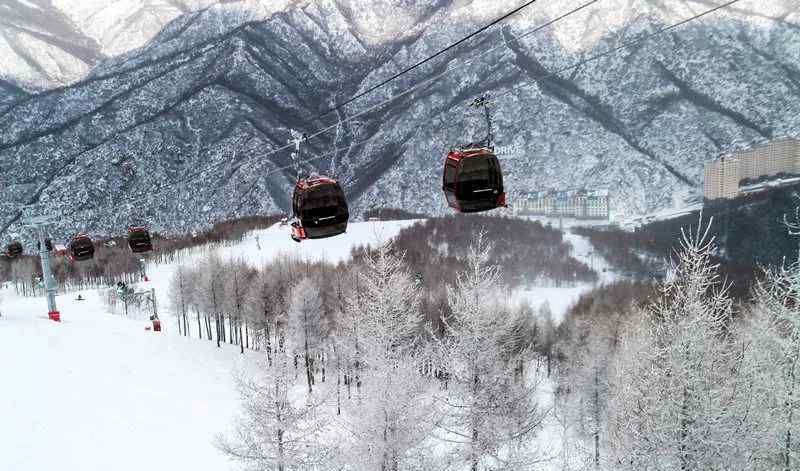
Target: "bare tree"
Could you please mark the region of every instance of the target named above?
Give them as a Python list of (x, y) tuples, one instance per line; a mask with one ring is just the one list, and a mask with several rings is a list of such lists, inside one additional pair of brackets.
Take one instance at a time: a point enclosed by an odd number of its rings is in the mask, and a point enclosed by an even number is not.
[(445, 417), (438, 425), (440, 439), (454, 445), (455, 458), (473, 471), (484, 469), (527, 469), (540, 458), (533, 442), (545, 416), (536, 399), (537, 378), (534, 369), (529, 369), (530, 376), (519, 382), (516, 372), (520, 361), (525, 361), (531, 350), (513, 353), (505, 342), (515, 327), (513, 317), (501, 314), (510, 310), (503, 307), (498, 293), (502, 292), (499, 268), (488, 263), (491, 249), (482, 231), (468, 250), (465, 270), (459, 275), (455, 286), (447, 289), (453, 315), (445, 319), (446, 333), (440, 343), (441, 359), (454, 384), (439, 395), (439, 401), (444, 406)]
[(294, 378), (290, 352), (276, 351), (272, 367), (262, 365), (260, 378), (239, 379), (239, 389), (245, 410), (239, 421), (235, 436), (231, 438), (218, 438), (218, 445), (221, 450), (243, 465), (245, 469), (257, 470), (298, 471), (324, 469), (331, 455), (331, 451), (324, 436), (329, 426), (318, 413), (324, 398), (311, 396), (301, 403), (294, 403), (291, 392)]
[(432, 454), (425, 451), (435, 413), (430, 396), (424, 393), (430, 388), (430, 381), (421, 375), (423, 353), (420, 348), (421, 320), (419, 309), (419, 296), (412, 278), (400, 257), (392, 255), (390, 245), (383, 245), (372, 255), (368, 256), (358, 278), (359, 288), (349, 294), (345, 316), (350, 316), (347, 325), (354, 326), (349, 335), (357, 335), (357, 357), (360, 364), (359, 379), (363, 381), (363, 399), (349, 415), (347, 428), (353, 431), (354, 438), (344, 450), (347, 461), (358, 464), (363, 469), (399, 470), (404, 469), (426, 469)]
[(684, 233), (674, 278), (663, 285), (660, 298), (649, 308), (636, 317), (615, 358), (611, 380), (614, 393), (608, 407), (613, 459), (616, 469), (674, 469), (689, 470), (712, 469), (741, 470), (755, 469), (757, 461), (753, 455), (742, 451), (752, 449), (746, 442), (752, 438), (749, 408), (750, 381), (742, 372), (745, 345), (740, 345), (730, 332), (732, 304), (718, 278), (717, 267), (712, 261), (714, 246), (701, 220), (696, 230)]
[(318, 284), (308, 277), (304, 278), (291, 290), (288, 321), (292, 342), (296, 350), (302, 351), (306, 373), (308, 394), (312, 394), (314, 381), (314, 361), (316, 354), (321, 348), (324, 342), (327, 330), (323, 315), (322, 296)]

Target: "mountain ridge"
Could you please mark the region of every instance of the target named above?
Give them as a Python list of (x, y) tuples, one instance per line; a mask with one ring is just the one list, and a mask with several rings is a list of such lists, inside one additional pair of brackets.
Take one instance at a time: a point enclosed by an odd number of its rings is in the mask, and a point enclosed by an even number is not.
[[(210, 8), (172, 20), (150, 44), (97, 66), (83, 81), (39, 94), (23, 95), (8, 107), (0, 101), (0, 164), (3, 198), (63, 216), (59, 231), (85, 229), (111, 235), (138, 219), (174, 232), (228, 217), (287, 211), (293, 176), (288, 151), (260, 158), (287, 141), (290, 128), (310, 132), (337, 123), (335, 115), (311, 123), (307, 120), (443, 46), (477, 26), (453, 20), (470, 15), (472, 5), (459, 7), (447, 0), (437, 9), (420, 2), (395, 1), (392, 5), (406, 5), (407, 17), (423, 21), (397, 41), (386, 41), (374, 33), (352, 33), (364, 21), (313, 5), (276, 13), (266, 20), (238, 24)], [(705, 19), (627, 51), (539, 81), (533, 79), (664, 26), (651, 15), (639, 14), (622, 29), (599, 38), (590, 51), (569, 52), (555, 30), (547, 29), (516, 44), (515, 37), (531, 28), (529, 23), (514, 24), (492, 32), (347, 107), (339, 116), (351, 116), (453, 66), (454, 72), (356, 120), (309, 143), (304, 156), (317, 159), (306, 169), (328, 171), (333, 163), (317, 156), (334, 148), (348, 149), (336, 166), (356, 212), (382, 205), (435, 214), (445, 212), (438, 186), (440, 160), (449, 146), (483, 133), (481, 120), (467, 114), (466, 103), (477, 95), (497, 93), (497, 140), (512, 202), (541, 187), (606, 187), (614, 190), (617, 212), (637, 213), (671, 205), (698, 195), (703, 160), (740, 143), (800, 131), (799, 108), (783, 98), (799, 95), (800, 34), (778, 21), (763, 25), (728, 16)], [(0, 208), (0, 231), (15, 227), (19, 212)], [(598, 22), (595, 11), (587, 11), (563, 28)], [(226, 23), (234, 26), (215, 36), (203, 25)], [(469, 59), (480, 67), (457, 68)], [(516, 93), (502, 94), (517, 85)]]

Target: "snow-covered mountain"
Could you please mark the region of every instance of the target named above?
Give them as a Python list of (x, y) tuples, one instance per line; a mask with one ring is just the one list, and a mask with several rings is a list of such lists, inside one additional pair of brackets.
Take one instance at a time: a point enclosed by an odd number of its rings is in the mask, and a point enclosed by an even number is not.
[(285, 6), (287, 1), (271, 1), (265, 6), (252, 0), (0, 0), (0, 55), (3, 59), (0, 69), (0, 77), (29, 89), (41, 89), (68, 84), (82, 78), (102, 60), (122, 54), (141, 46), (150, 40), (169, 22), (179, 16), (217, 5), (232, 5), (250, 12), (273, 12)]
[[(538, 78), (714, 6), (710, 1), (623, 2), (600, 0), (569, 18), (519, 40), (514, 39), (581, 4), (577, 1), (541, 1), (516, 18), (347, 107), (342, 116), (363, 111), (419, 82), (451, 69), (441, 78), (386, 105), (375, 108), (339, 129), (311, 140), (302, 156), (308, 169), (331, 170), (331, 157), (318, 157), (339, 147), (337, 173), (343, 180), (355, 214), (371, 206), (389, 206), (434, 213), (445, 212), (439, 186), (441, 160), (448, 146), (480, 136), (483, 123), (470, 114), (467, 103), (484, 92), (496, 95), (496, 139), (511, 200), (545, 187), (606, 187), (611, 189), (616, 212), (637, 213), (669, 206), (700, 193), (702, 162), (739, 143), (800, 132), (800, 7), (793, 1), (745, 1), (636, 46), (536, 82)], [(34, 209), (61, 215), (62, 228), (117, 232), (136, 219), (168, 229), (181, 229), (217, 218), (288, 210), (292, 179), (289, 152), (268, 153), (287, 142), (290, 128), (310, 133), (336, 123), (335, 115), (314, 119), (334, 101), (341, 102), (461, 37), (510, 8), (508, 1), (329, 0), (295, 4), (263, 21), (251, 21), (237, 9), (214, 7), (179, 16), (143, 47), (101, 62), (83, 81), (30, 96), (11, 92), (0, 103), (0, 193), (2, 200), (35, 205)], [(2, 230), (19, 220), (19, 212), (2, 206)], [(369, 138), (367, 145), (349, 145)]]

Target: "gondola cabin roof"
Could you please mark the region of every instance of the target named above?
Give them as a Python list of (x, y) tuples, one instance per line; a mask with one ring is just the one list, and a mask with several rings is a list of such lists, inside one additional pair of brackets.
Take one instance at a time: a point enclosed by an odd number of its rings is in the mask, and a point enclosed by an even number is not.
[(466, 148), (451, 150), (446, 158), (454, 161), (459, 162), (464, 159), (475, 157), (479, 157), (494, 156), (493, 149), (485, 147), (470, 147)]
[(299, 189), (304, 190), (312, 188), (323, 185), (327, 185), (332, 184), (334, 185), (338, 184), (336, 180), (328, 177), (312, 177), (310, 178), (302, 179), (298, 181), (296, 185)]

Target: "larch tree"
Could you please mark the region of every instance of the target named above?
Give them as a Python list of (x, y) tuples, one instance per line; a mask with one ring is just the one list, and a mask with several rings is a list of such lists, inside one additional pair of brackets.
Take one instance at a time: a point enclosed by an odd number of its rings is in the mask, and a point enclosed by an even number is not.
[(437, 396), (445, 416), (437, 424), (439, 439), (452, 445), (454, 451), (453, 460), (473, 471), (502, 468), (510, 470), (530, 468), (541, 457), (533, 442), (545, 416), (535, 397), (538, 380), (535, 369), (528, 369), (528, 373), (520, 381), (516, 372), (521, 362), (529, 361), (531, 350), (511, 354), (507, 344), (508, 333), (514, 331), (516, 318), (501, 314), (510, 310), (503, 306), (499, 267), (489, 264), (491, 248), (482, 231), (468, 250), (465, 270), (458, 275), (455, 286), (447, 288), (452, 315), (445, 319), (445, 336), (439, 343), (440, 359), (453, 384)]
[(754, 294), (754, 303), (745, 322), (741, 325), (740, 332), (743, 344), (752, 346), (747, 351), (747, 367), (744, 371), (750, 373), (752, 381), (754, 417), (758, 422), (761, 440), (749, 452), (758, 456), (763, 469), (780, 469), (786, 471), (796, 469), (800, 466), (800, 264), (795, 263), (788, 267), (768, 270), (764, 280), (757, 285)]
[(321, 469), (332, 469), (328, 465), (332, 452), (325, 437), (329, 433), (328, 424), (319, 412), (323, 402), (323, 397), (310, 396), (304, 401), (294, 401), (292, 392), (294, 379), (292, 353), (279, 350), (274, 353), (272, 366), (262, 365), (260, 377), (254, 378), (240, 378), (238, 384), (244, 411), (240, 417), (233, 437), (220, 437), (217, 444), (220, 449), (242, 465), (243, 469), (257, 471), (265, 470), (288, 471), (315, 471)]
[(322, 303), (322, 295), (318, 284), (310, 278), (306, 277), (292, 288), (290, 297), (288, 323), (293, 349), (297, 352), (301, 352), (303, 356), (307, 383), (307, 391), (309, 395), (313, 393), (314, 375), (314, 360), (317, 352), (322, 348), (327, 332)]
[(541, 353), (545, 356), (547, 369), (547, 376), (551, 377), (552, 369), (554, 350), (553, 352), (556, 336), (556, 328), (550, 303), (546, 301), (540, 306), (537, 318), (537, 322), (540, 327), (540, 340), (539, 345)]
[(276, 333), (278, 308), (274, 305), (278, 297), (277, 288), (277, 274), (267, 266), (263, 266), (256, 273), (246, 293), (244, 306), (246, 315), (249, 320), (249, 324), (253, 326), (253, 341), (257, 349), (264, 348), (267, 357), (268, 365), (272, 365), (272, 352), (275, 341), (272, 336)]
[(401, 256), (393, 254), (390, 244), (384, 244), (367, 257), (358, 277), (358, 288), (348, 294), (345, 324), (352, 327), (349, 335), (358, 335), (358, 362), (362, 367), (358, 374), (362, 384), (363, 401), (353, 407), (344, 425), (354, 436), (345, 449), (343, 460), (354, 464), (352, 469), (397, 471), (411, 469), (435, 469), (430, 460), (431, 454), (424, 451), (429, 444), (430, 430), (434, 415), (433, 403), (426, 393), (432, 383), (421, 375), (423, 353), (419, 344), (422, 326), (419, 310), (419, 294)]
[(720, 282), (716, 266), (712, 260), (715, 245), (708, 235), (710, 224), (704, 229), (701, 221), (696, 230), (683, 233), (673, 278), (662, 286), (660, 297), (634, 321), (631, 334), (623, 340), (620, 353), (616, 356), (610, 381), (614, 392), (608, 407), (608, 424), (612, 439), (612, 460), (616, 470), (669, 469), (688, 471), (715, 469), (746, 470), (754, 469), (755, 457), (742, 452), (751, 436), (749, 382), (741, 373), (743, 362), (742, 347), (731, 333), (732, 303)]
[(245, 332), (243, 332), (243, 324), (245, 324), (246, 299), (250, 283), (254, 276), (250, 267), (242, 260), (236, 260), (226, 264), (226, 276), (224, 280), (226, 284), (225, 290), (226, 294), (223, 304), (223, 310), (229, 314), (230, 324), (230, 333), (233, 343), (238, 343), (240, 349), (240, 353), (244, 353), (245, 343)]
[(210, 318), (214, 318), (215, 328), (214, 330), (217, 347), (220, 347), (222, 341), (224, 341), (223, 308), (223, 304), (225, 297), (225, 273), (222, 262), (216, 254), (212, 254), (198, 266), (197, 300), (200, 311), (204, 313), (210, 330)]
[(181, 264), (176, 267), (171, 279), (169, 288), (170, 302), (172, 312), (174, 313), (178, 320), (179, 330), (185, 336), (189, 336), (187, 313), (189, 306), (189, 300), (191, 288), (187, 276), (187, 267)]

